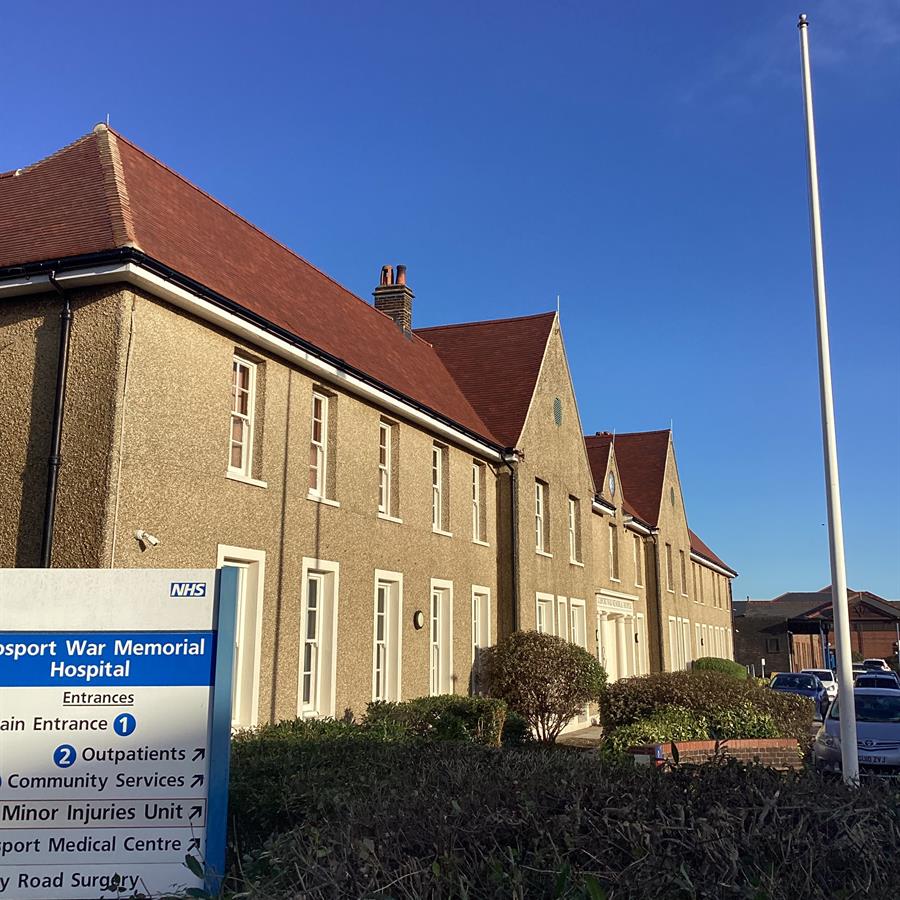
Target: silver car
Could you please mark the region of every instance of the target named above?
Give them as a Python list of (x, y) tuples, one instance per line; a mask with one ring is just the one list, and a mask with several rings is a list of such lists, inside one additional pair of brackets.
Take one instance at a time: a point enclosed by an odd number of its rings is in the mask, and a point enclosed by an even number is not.
[[(885, 775), (900, 774), (900, 691), (877, 688), (855, 688), (854, 693), (857, 722), (857, 739), (858, 755), (861, 773)], [(816, 736), (812, 750), (813, 763), (818, 771), (841, 772), (840, 717), (840, 697), (832, 703)]]

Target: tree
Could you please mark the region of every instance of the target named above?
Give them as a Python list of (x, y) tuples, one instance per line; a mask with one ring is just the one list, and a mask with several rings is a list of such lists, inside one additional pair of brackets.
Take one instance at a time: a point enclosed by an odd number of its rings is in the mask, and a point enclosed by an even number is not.
[(584, 649), (555, 636), (532, 631), (521, 631), (512, 633), (486, 652), (486, 672), (491, 696), (505, 700), (509, 708), (520, 714), (528, 723), (539, 741), (552, 744), (569, 721), (583, 710), (588, 702), (598, 700), (606, 680), (606, 673), (598, 661)]

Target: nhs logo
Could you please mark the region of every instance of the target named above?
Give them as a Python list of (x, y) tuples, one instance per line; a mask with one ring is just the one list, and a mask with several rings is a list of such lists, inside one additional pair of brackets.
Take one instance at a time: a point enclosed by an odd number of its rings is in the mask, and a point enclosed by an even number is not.
[(170, 597), (199, 597), (201, 598), (206, 596), (206, 582), (170, 582)]

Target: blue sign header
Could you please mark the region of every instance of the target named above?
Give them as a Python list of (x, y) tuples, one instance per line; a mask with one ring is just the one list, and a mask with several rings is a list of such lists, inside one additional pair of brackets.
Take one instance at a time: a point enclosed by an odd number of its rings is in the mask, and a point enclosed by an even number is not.
[(205, 632), (39, 632), (0, 633), (0, 687), (131, 686), (207, 686), (213, 683), (213, 663), (215, 656), (215, 633)]

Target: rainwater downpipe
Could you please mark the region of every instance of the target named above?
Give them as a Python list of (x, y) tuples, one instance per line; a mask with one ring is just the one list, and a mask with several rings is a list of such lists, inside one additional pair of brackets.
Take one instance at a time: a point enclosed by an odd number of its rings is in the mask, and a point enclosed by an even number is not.
[(52, 548), (53, 544), (59, 470), (61, 466), (61, 439), (66, 390), (72, 316), (71, 306), (68, 296), (56, 280), (55, 271), (51, 271), (48, 276), (50, 283), (62, 299), (63, 307), (60, 316), (60, 324), (57, 371), (51, 434), (50, 453), (48, 457), (48, 473), (42, 534), (40, 563), (43, 568), (51, 567)]
[(518, 502), (518, 484), (517, 469), (509, 459), (505, 457), (501, 460), (510, 473), (511, 558), (512, 630), (519, 631), (520, 623), (519, 596), (519, 567)]
[(659, 528), (652, 528), (651, 535), (653, 541), (655, 570), (657, 616), (656, 614), (658, 637), (660, 671), (665, 672), (665, 644), (666, 632), (662, 617), (661, 576), (661, 567), (659, 549)]

